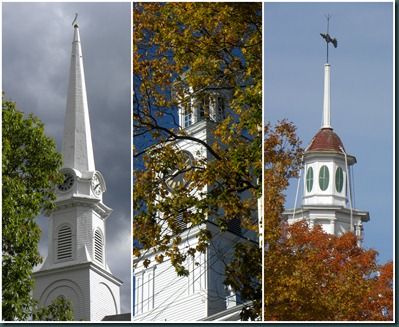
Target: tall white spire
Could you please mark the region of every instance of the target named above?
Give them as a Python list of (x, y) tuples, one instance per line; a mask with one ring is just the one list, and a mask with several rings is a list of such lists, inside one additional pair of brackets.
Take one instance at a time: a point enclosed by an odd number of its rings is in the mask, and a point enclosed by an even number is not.
[(66, 109), (64, 126), (63, 145), (62, 151), (63, 161), (63, 167), (68, 168), (73, 168), (79, 170), (80, 172), (95, 171), (95, 166), (92, 143), (90, 123), (84, 72), (82, 53), (78, 25), (74, 24), (74, 34), (72, 46), (69, 83)]
[(324, 97), (323, 116), (323, 123), (322, 128), (331, 128), (330, 121), (330, 64), (326, 63), (324, 67), (325, 67), (324, 86)]

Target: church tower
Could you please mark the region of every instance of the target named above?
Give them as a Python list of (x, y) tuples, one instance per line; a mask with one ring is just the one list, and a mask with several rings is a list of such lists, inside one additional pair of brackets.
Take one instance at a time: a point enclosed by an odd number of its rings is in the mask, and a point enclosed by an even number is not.
[[(141, 258), (135, 262), (137, 265), (134, 270), (135, 285), (134, 292), (134, 321), (173, 321), (177, 322), (207, 320), (212, 316), (225, 312), (236, 312), (234, 308), (241, 310), (239, 296), (223, 285), (225, 265), (234, 252), (233, 245), (239, 242), (248, 242), (248, 238), (257, 243), (254, 233), (241, 230), (239, 222), (232, 220), (227, 231), (221, 232), (213, 217), (207, 216), (207, 222), (199, 226), (191, 227), (184, 223), (180, 217), (176, 217), (183, 231), (180, 235), (182, 241), (181, 248), (190, 247), (195, 247), (199, 230), (206, 229), (212, 232), (213, 237), (205, 253), (196, 253), (194, 260), (189, 256), (185, 264), (189, 272), (188, 277), (178, 277), (169, 259), (161, 263), (157, 263), (154, 259), (156, 254), (149, 251)], [(196, 92), (189, 86), (185, 85), (187, 93), (183, 97), (191, 99), (178, 107), (178, 116), (180, 126), (189, 137), (196, 138), (208, 144), (212, 144), (217, 141), (212, 133), (216, 126), (228, 116), (229, 110), (228, 104), (231, 99), (231, 92), (223, 90)], [(214, 160), (205, 146), (189, 138), (175, 141), (175, 147), (181, 151), (188, 162), (194, 159)], [(181, 174), (165, 182), (170, 190), (186, 182)], [(147, 268), (142, 264), (145, 259), (151, 260), (151, 264)], [(200, 193), (207, 193), (209, 186), (205, 186)], [(187, 96), (195, 92), (196, 96)], [(183, 84), (185, 79), (183, 74), (182, 78)]]
[(304, 184), (302, 202), (300, 208), (295, 208), (287, 210), (283, 213), (283, 217), (290, 223), (305, 219), (311, 228), (317, 224), (321, 225), (324, 231), (331, 234), (339, 235), (347, 231), (352, 231), (358, 236), (362, 236), (363, 223), (369, 221), (369, 213), (366, 211), (357, 210), (353, 208), (351, 184), (351, 174), (350, 170), (356, 162), (356, 157), (347, 153), (340, 138), (333, 130), (330, 123), (330, 64), (326, 63), (324, 67), (324, 96), (323, 123), (319, 131), (313, 138), (306, 149), (303, 160)]
[(78, 25), (74, 24), (70, 72), (64, 127), (62, 154), (64, 164), (60, 171), (64, 176), (64, 182), (56, 187), (56, 193), (57, 197), (55, 210), (50, 213), (48, 224), (48, 255), (41, 269), (34, 273), (35, 285), (34, 297), (40, 299), (40, 305), (49, 305), (55, 299), (61, 297), (72, 301), (74, 313), (74, 320), (99, 321), (106, 315), (120, 314), (120, 287), (122, 282), (112, 274), (107, 264), (107, 258), (105, 249), (106, 241), (106, 220), (113, 211), (102, 202), (103, 194), (106, 190), (105, 179), (95, 167), (83, 65), (82, 53)]

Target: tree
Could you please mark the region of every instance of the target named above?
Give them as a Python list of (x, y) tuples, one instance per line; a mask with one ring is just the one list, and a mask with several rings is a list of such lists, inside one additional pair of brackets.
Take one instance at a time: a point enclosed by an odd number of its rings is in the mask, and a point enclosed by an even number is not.
[[(226, 230), (230, 221), (239, 220), (241, 228), (258, 233), (258, 220), (254, 217), (258, 207), (257, 201), (262, 194), (262, 3), (223, 3), (152, 3), (134, 4), (133, 50), (134, 94), (133, 109), (134, 157), (135, 161), (133, 203), (134, 214), (133, 233), (137, 242), (133, 252), (138, 261), (149, 248), (158, 252), (156, 259), (160, 262), (168, 256), (179, 275), (188, 275), (184, 263), (188, 256), (194, 256), (197, 251), (204, 252), (211, 238), (210, 233), (204, 229), (198, 235), (198, 247), (181, 250), (179, 246), (182, 241), (179, 235), (182, 230), (173, 218), (181, 214), (184, 222), (194, 227), (203, 224), (209, 216), (215, 217), (221, 230)], [(226, 268), (226, 283), (232, 286), (245, 299), (253, 301), (253, 306), (244, 314), (244, 318), (259, 316), (261, 312), (261, 252), (256, 244), (241, 244), (236, 247), (236, 256), (232, 262), (238, 264), (242, 271)], [(190, 111), (189, 104), (201, 105), (207, 101), (207, 96), (216, 92), (228, 93), (230, 113), (219, 125), (214, 124), (212, 132), (216, 142), (207, 143), (186, 133), (177, 120), (177, 113), (180, 107)], [(270, 170), (276, 169), (288, 179), (294, 174), (299, 163), (300, 149), (293, 125), (283, 121), (274, 130), (270, 125), (267, 134), (270, 158), (274, 163)], [(208, 158), (198, 158), (189, 166), (185, 165), (183, 153), (174, 146), (174, 142), (183, 139), (199, 144), (207, 150)], [(178, 187), (172, 191), (167, 190), (167, 180), (184, 172), (189, 183), (186, 187)], [(252, 292), (246, 292), (245, 287), (250, 282)], [(204, 110), (205, 119), (211, 120), (209, 114)], [(245, 264), (249, 262), (253, 267), (246, 270)], [(169, 233), (165, 233), (164, 225), (168, 227)], [(250, 194), (247, 198), (242, 197), (243, 193)], [(209, 192), (202, 192), (206, 187)]]
[(371, 283), (371, 289), (369, 293), (370, 294), (368, 298), (365, 298), (365, 305), (367, 309), (367, 316), (368, 320), (383, 320), (392, 321), (394, 320), (393, 303), (394, 296), (393, 293), (393, 263), (394, 262), (390, 261), (385, 264), (378, 267), (377, 275), (372, 278)]
[[(278, 125), (273, 128), (270, 123), (265, 124), (264, 129), (264, 157), (263, 186), (264, 190), (263, 201), (263, 212), (261, 237), (264, 251), (267, 255), (269, 249), (272, 249), (271, 245), (278, 241), (282, 231), (282, 224), (281, 219), (285, 201), (285, 196), (283, 192), (289, 185), (289, 180), (298, 176), (300, 161), (303, 151), (301, 144), (296, 135), (296, 127), (292, 124), (283, 119)], [(263, 300), (262, 293), (262, 289), (265, 285), (253, 283), (253, 276), (257, 276), (257, 278), (263, 282), (262, 273), (262, 249), (258, 248), (250, 248), (244, 244), (236, 245), (237, 255), (234, 259), (227, 267), (227, 275), (226, 284), (233, 285), (234, 289), (245, 295), (246, 298), (251, 300), (252, 306), (245, 306), (241, 314), (242, 320), (254, 319), (261, 316), (262, 304)]]
[[(182, 229), (173, 218), (181, 214), (184, 222), (198, 227), (210, 216), (215, 216), (222, 231), (234, 219), (239, 219), (242, 228), (258, 232), (258, 223), (251, 213), (256, 211), (256, 200), (263, 196), (263, 233), (260, 237), (264, 250), (264, 280), (265, 298), (262, 298), (262, 251), (256, 245), (241, 243), (235, 246), (235, 256), (226, 267), (226, 285), (232, 286), (249, 304), (242, 312), (242, 319), (260, 318), (263, 299), (266, 306), (266, 320), (301, 320), (356, 319), (356, 300), (369, 309), (362, 310), (363, 318), (375, 314), (377, 319), (389, 318), (392, 313), (392, 275), (388, 264), (380, 267), (376, 263), (376, 253), (355, 247), (353, 235), (344, 235), (340, 239), (324, 235), (317, 229), (310, 231), (302, 225), (287, 227), (281, 220), (285, 199), (283, 192), (288, 186), (290, 178), (297, 177), (303, 152), (293, 124), (283, 120), (274, 126), (267, 122), (262, 132), (262, 64), (261, 3), (135, 3), (134, 8), (133, 66), (134, 74), (133, 125), (135, 166), (133, 203), (134, 215), (133, 231), (135, 239), (134, 254), (138, 261), (147, 250), (157, 251), (156, 260), (160, 262), (169, 257), (179, 275), (187, 275), (184, 263), (186, 258), (206, 249), (211, 236), (206, 230), (199, 234), (199, 244), (196, 248), (180, 249)], [(181, 108), (190, 112), (190, 103), (203, 104), (209, 92), (225, 92), (231, 94), (231, 115), (215, 126), (212, 133), (217, 141), (207, 144), (193, 137), (180, 128), (176, 113)], [(183, 139), (198, 143), (206, 149), (211, 160), (197, 159), (188, 167), (182, 154), (172, 143)], [(322, 273), (334, 268), (316, 261), (318, 250), (335, 257), (335, 265), (341, 256), (358, 265), (346, 264), (344, 268), (337, 268), (332, 277)], [(189, 185), (170, 192), (166, 186), (168, 179), (185, 172)], [(350, 295), (347, 306), (334, 300), (341, 314), (322, 303), (344, 295)], [(297, 251), (293, 240), (301, 241), (301, 237), (308, 241)], [(212, 186), (209, 193), (200, 193), (204, 186)], [(250, 192), (252, 196), (244, 201), (241, 196), (245, 192)], [(313, 272), (309, 263), (313, 263), (318, 267)], [(298, 237), (287, 237), (297, 231)], [(323, 282), (335, 287), (323, 287)], [(220, 215), (219, 208), (223, 208), (224, 215)], [(264, 142), (262, 167), (262, 141)], [(319, 300), (313, 295), (321, 293)], [(171, 233), (165, 233), (165, 225)], [(359, 279), (360, 285), (352, 284)], [(333, 248), (338, 245), (341, 252)], [(314, 308), (307, 304), (309, 299)]]
[(42, 262), (38, 247), (41, 231), (34, 218), (42, 212), (53, 209), (55, 200), (54, 185), (62, 181), (62, 175), (58, 172), (61, 165), (61, 154), (55, 152), (56, 146), (54, 140), (44, 134), (44, 125), (39, 119), (31, 114), (25, 118), (23, 113), (17, 110), (14, 102), (4, 99), (3, 92), (2, 103), (2, 299), (3, 321), (26, 320), (30, 317), (32, 308), (36, 304), (31, 294), (34, 284), (32, 277), (33, 267)]
[(65, 300), (67, 299), (60, 297), (52, 301), (52, 302), (49, 306), (38, 308), (33, 312), (33, 321), (72, 321), (73, 319), (72, 301)]
[(377, 252), (373, 250), (366, 250), (358, 246), (358, 239), (351, 231), (339, 236), (326, 234), (319, 225), (310, 230), (306, 222), (302, 221), (289, 226), (282, 224), (282, 231), (277, 242), (271, 244), (265, 253), (264, 264), (265, 275), (264, 286), (265, 320), (304, 321), (316, 320), (321, 321), (334, 321), (343, 320), (347, 321), (374, 320), (392, 320), (393, 297), (392, 282), (392, 262), (380, 267), (376, 260)]
[[(220, 228), (227, 229), (228, 221), (238, 217), (246, 228), (257, 230), (257, 223), (250, 214), (256, 209), (256, 198), (260, 196), (261, 187), (258, 180), (261, 175), (261, 136), (257, 127), (261, 125), (261, 47), (262, 43), (261, 24), (261, 4), (187, 3), (147, 3), (134, 5), (133, 69), (134, 73), (134, 155), (136, 164), (134, 174), (134, 235), (144, 251), (152, 249), (158, 252), (157, 260), (162, 261), (165, 256), (169, 257), (179, 275), (188, 275), (184, 263), (188, 255), (194, 256), (197, 251), (204, 252), (212, 235), (205, 228), (198, 233), (199, 246), (181, 251), (179, 245), (182, 241), (179, 235), (182, 230), (173, 218), (181, 214), (185, 223), (190, 223), (192, 227), (204, 224), (209, 216), (215, 216)], [(177, 121), (178, 108), (188, 103), (205, 101), (209, 92), (227, 92), (233, 95), (229, 105), (234, 115), (227, 118), (212, 131), (218, 142), (210, 144), (186, 134)], [(213, 160), (195, 159), (190, 168), (185, 166), (182, 152), (177, 150), (172, 141), (187, 139), (202, 145), (211, 156)], [(189, 186), (177, 188), (169, 193), (165, 181), (184, 170), (190, 182)], [(244, 201), (240, 199), (240, 193), (250, 191), (253, 197)], [(211, 184), (213, 192), (206, 194), (200, 190)], [(134, 247), (134, 254), (138, 257), (142, 256), (139, 247)], [(162, 225), (167, 226), (171, 232), (164, 234)], [(222, 208), (226, 215), (221, 215), (218, 208)], [(163, 212), (162, 217), (157, 217), (157, 212)], [(156, 143), (156, 147), (147, 146)]]

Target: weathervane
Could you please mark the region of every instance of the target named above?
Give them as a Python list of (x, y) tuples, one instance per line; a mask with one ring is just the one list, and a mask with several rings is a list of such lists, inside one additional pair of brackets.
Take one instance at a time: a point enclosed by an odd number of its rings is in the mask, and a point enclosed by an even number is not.
[(320, 35), (326, 40), (327, 44), (327, 64), (328, 62), (328, 45), (330, 42), (333, 43), (334, 47), (337, 48), (337, 40), (334, 38), (333, 40), (328, 33), (329, 33), (329, 21), (332, 16), (329, 14), (324, 16), (327, 18), (327, 34), (324, 34), (320, 33)]
[[(75, 13), (75, 17), (72, 23), (72, 25), (73, 27), (75, 22), (76, 22), (78, 15), (78, 13)], [(77, 25), (77, 24), (76, 23), (76, 25)]]

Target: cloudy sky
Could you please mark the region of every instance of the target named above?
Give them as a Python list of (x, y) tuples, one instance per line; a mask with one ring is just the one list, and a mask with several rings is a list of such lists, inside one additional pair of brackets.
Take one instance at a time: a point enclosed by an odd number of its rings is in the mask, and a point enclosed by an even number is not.
[[(61, 152), (64, 116), (65, 112), (73, 31), (72, 22), (77, 12), (82, 47), (96, 168), (102, 173), (107, 184), (107, 191), (104, 195), (103, 202), (114, 210), (107, 222), (107, 254), (109, 266), (113, 274), (124, 282), (121, 291), (121, 312), (130, 312), (131, 277), (131, 187), (131, 144), (130, 140), (131, 130), (131, 4), (126, 3), (2, 3), (2, 88), (5, 92), (5, 97), (16, 101), (18, 109), (27, 113), (35, 113), (45, 124), (46, 134), (54, 138), (57, 144), (57, 149)], [(47, 218), (39, 217), (38, 221), (45, 232), (39, 249), (44, 256), (47, 252), (47, 235), (46, 230)]]
[[(380, 253), (379, 257), (381, 264), (393, 259), (393, 79), (393, 3), (344, 3), (340, 2), (328, 3), (276, 3), (265, 3), (264, 19), (265, 61), (264, 84), (265, 119), (274, 122), (285, 117), (298, 126), (298, 134), (305, 148), (321, 126), (323, 105), (324, 64), (326, 60), (326, 43), (319, 33), (326, 33), (327, 25), (326, 14), (331, 14), (329, 34), (338, 40), (338, 48), (329, 47), (329, 61), (331, 65), (331, 125), (340, 137), (347, 152), (357, 157), (357, 163), (354, 167), (355, 185), (355, 208), (370, 212), (370, 221), (364, 224), (364, 247), (374, 248)], [(294, 208), (297, 181), (293, 181), (287, 193), (286, 208)]]

